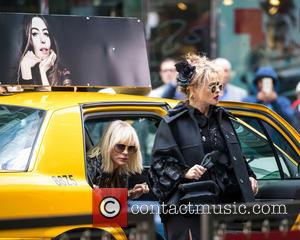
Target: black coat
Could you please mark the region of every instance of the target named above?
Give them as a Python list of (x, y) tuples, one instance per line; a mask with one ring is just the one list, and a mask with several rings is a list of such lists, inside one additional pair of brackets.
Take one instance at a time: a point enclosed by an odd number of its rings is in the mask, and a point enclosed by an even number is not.
[[(200, 163), (204, 156), (203, 145), (201, 139), (201, 133), (193, 112), (193, 108), (182, 103), (176, 107), (161, 121), (155, 139), (153, 150), (153, 161), (149, 171), (149, 180), (150, 186), (154, 194), (162, 201), (167, 201), (172, 194), (176, 191), (179, 183), (186, 182), (189, 180), (183, 178), (185, 171), (195, 165)], [(233, 171), (240, 189), (242, 201), (247, 202), (254, 201), (254, 197), (248, 175), (255, 176), (246, 162), (243, 157), (239, 141), (236, 135), (229, 117), (235, 118), (224, 109), (219, 107), (212, 108), (217, 114), (217, 121), (227, 146), (229, 159), (233, 167)]]
[(101, 156), (97, 157), (93, 158), (87, 157), (87, 171), (89, 180), (92, 185), (95, 185), (101, 188), (114, 188), (112, 187), (127, 188), (128, 186), (128, 176), (124, 175), (119, 175), (116, 171), (112, 173), (103, 172), (101, 168)]

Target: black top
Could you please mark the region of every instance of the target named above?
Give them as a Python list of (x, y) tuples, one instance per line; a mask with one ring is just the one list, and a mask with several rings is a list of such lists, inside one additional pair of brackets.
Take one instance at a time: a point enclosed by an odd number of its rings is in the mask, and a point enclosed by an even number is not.
[(101, 160), (99, 157), (91, 158), (87, 157), (87, 169), (89, 180), (92, 184), (97, 186), (101, 188), (127, 188), (128, 186), (128, 176), (126, 175), (122, 175), (115, 171), (112, 173), (103, 172), (101, 168)]
[(231, 202), (240, 200), (237, 196), (241, 196), (238, 184), (228, 155), (228, 151), (224, 137), (221, 132), (217, 119), (218, 114), (214, 111), (214, 107), (211, 107), (209, 111), (208, 116), (206, 116), (198, 110), (194, 108), (194, 115), (196, 120), (199, 127), (204, 153), (205, 154), (211, 153), (213, 151), (217, 151), (212, 160), (214, 163), (212, 167), (201, 177), (200, 181), (207, 180), (214, 180), (220, 188), (221, 192), (220, 202)]
[(22, 79), (24, 78), (19, 79), (19, 84), (23, 85), (27, 84), (28, 85), (42, 85), (41, 74), (40, 76), (39, 68), (39, 64), (36, 64), (35, 66), (31, 68), (32, 78), (33, 79), (27, 79), (29, 80)]
[[(18, 83), (21, 85), (43, 85), (42, 82), (42, 81), (39, 68), (39, 64), (36, 64), (35, 66), (31, 68), (32, 75), (32, 79), (24, 80), (26, 79), (20, 78)], [(72, 85), (72, 81), (71, 79), (70, 72), (66, 67), (61, 71), (60, 69), (58, 72), (58, 80), (56, 84), (55, 85), (63, 86)], [(49, 85), (53, 85), (50, 83), (49, 81)], [(47, 76), (48, 78), (48, 75)]]
[(211, 108), (207, 117), (197, 109), (194, 109), (194, 115), (199, 127), (201, 135), (202, 135), (202, 140), (201, 138), (203, 145), (205, 155), (206, 154), (214, 150), (217, 150), (221, 152), (227, 152), (226, 144), (219, 128), (217, 120), (217, 115), (215, 111)]

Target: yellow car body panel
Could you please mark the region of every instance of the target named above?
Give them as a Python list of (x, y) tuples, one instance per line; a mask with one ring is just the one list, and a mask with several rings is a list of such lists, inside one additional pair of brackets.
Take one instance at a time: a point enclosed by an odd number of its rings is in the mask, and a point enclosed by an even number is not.
[[(84, 214), (92, 215), (92, 190), (87, 181), (84, 163), (85, 147), (82, 115), (95, 112), (110, 111), (146, 111), (162, 116), (166, 114), (166, 110), (156, 104), (166, 102), (173, 107), (179, 101), (139, 96), (116, 94), (107, 94), (88, 92), (33, 92), (13, 94), (9, 96), (0, 96), (0, 105), (11, 105), (28, 107), (45, 110), (46, 114), (38, 134), (32, 154), (28, 171), (24, 172), (16, 172), (0, 171), (0, 186), (1, 202), (0, 207), (1, 219), (37, 218), (42, 217), (69, 216)], [(220, 106), (237, 108), (232, 110), (233, 113), (260, 117), (275, 127), (287, 139), (300, 156), (300, 151), (289, 138), (286, 133), (273, 124), (269, 119), (258, 113), (247, 113), (240, 111), (239, 106), (266, 112), (279, 120), (300, 143), (299, 134), (290, 127), (288, 123), (270, 110), (263, 106), (251, 104), (230, 102), (222, 102)], [(40, 237), (51, 238), (71, 229), (82, 227), (94, 227), (91, 225), (52, 227), (4, 231), (0, 231), (0, 237), (21, 238), (35, 238)], [(118, 236), (116, 239), (127, 239), (120, 228), (106, 228), (106, 230)], [(66, 175), (71, 177), (72, 181), (58, 184), (56, 179)], [(82, 109), (82, 104), (92, 104), (96, 104)], [(140, 103), (136, 104), (119, 105), (117, 103)], [(100, 105), (104, 103), (116, 103), (111, 105)]]
[[(10, 105), (30, 107), (47, 110), (47, 112), (35, 144), (29, 167), (27, 172), (16, 172), (0, 171), (0, 178), (1, 200), (0, 210), (2, 219), (14, 219), (79, 215), (82, 214), (88, 214), (92, 215), (92, 188), (88, 185), (85, 173), (84, 158), (84, 146), (80, 104), (94, 102), (108, 102), (137, 101), (144, 102), (148, 98), (137, 96), (114, 95), (95, 93), (69, 93), (53, 92), (51, 93), (27, 93), (15, 94), (0, 98), (0, 103), (4, 105)], [(43, 237), (54, 237), (70, 229), (81, 227), (94, 227), (91, 225), (58, 227), (8, 231), (0, 231), (0, 237), (16, 237), (20, 236), (28, 238)], [(150, 111), (160, 115), (165, 114), (165, 111), (158, 107), (106, 107), (104, 111), (124, 111), (128, 110), (135, 111)], [(54, 178), (63, 175), (72, 175), (75, 186), (63, 185), (59, 186), (55, 183)], [(114, 228), (114, 232), (118, 232), (118, 239), (123, 239), (125, 235)], [(98, 107), (87, 110), (86, 112), (102, 111)], [(159, 98), (151, 101), (154, 102), (160, 102)], [(109, 228), (105, 229), (109, 231), (113, 231)]]
[[(72, 215), (84, 212), (91, 213), (91, 207), (92, 197), (91, 190), (86, 181), (82, 156), (84, 156), (82, 131), (79, 108), (72, 107), (72, 108), (54, 111), (48, 122), (42, 123), (47, 125), (44, 132), (40, 131), (41, 143), (38, 148), (36, 158), (31, 161), (33, 169), (27, 172), (11, 173), (7, 176), (5, 174), (0, 176), (0, 187), (5, 193), (10, 191), (10, 194), (1, 194), (2, 202), (10, 203), (10, 208), (6, 208), (6, 206), (1, 204), (0, 210), (1, 216), (6, 218), (15, 217), (22, 217), (30, 215), (43, 216), (68, 214)], [(57, 186), (52, 177), (68, 174), (73, 175), (73, 178), (76, 182), (77, 186)], [(24, 199), (28, 199), (28, 203), (24, 204), (20, 204), (20, 196), (24, 196)], [(61, 202), (70, 203), (65, 206), (56, 203)], [(78, 200), (78, 204), (74, 205), (72, 203), (74, 199)], [(11, 208), (16, 210), (12, 215)], [(40, 201), (34, 201), (37, 197)], [(81, 194), (85, 192), (90, 194)], [(38, 193), (38, 196), (34, 195)]]
[(108, 94), (93, 92), (25, 92), (23, 93), (13, 93), (9, 96), (0, 96), (0, 100), (1, 104), (13, 105), (17, 105), (47, 110), (65, 108), (73, 106), (79, 106), (79, 104), (85, 104), (99, 102), (152, 102), (154, 103), (165, 102), (167, 101), (173, 105), (179, 101), (173, 100), (169, 100), (158, 98), (153, 98), (142, 96), (133, 95), (117, 94)]
[[(27, 172), (5, 172), (0, 175), (0, 184), (1, 200), (0, 211), (2, 219), (13, 219), (67, 216), (86, 214), (92, 215), (92, 189), (87, 183), (83, 158), (84, 158), (84, 148), (80, 108), (78, 102), (74, 105), (74, 101), (64, 101), (47, 105), (44, 101), (44, 94), (38, 94), (38, 98), (34, 93), (25, 101), (19, 99), (24, 95), (18, 94), (17, 100), (11, 101), (11, 96), (0, 98), (1, 104), (25, 106), (37, 108), (48, 109), (46, 116), (40, 130), (31, 159), (29, 168)], [(75, 227), (56, 227), (51, 230), (42, 228), (38, 229), (6, 231), (0, 231), (0, 236), (7, 237), (53, 237)], [(75, 186), (65, 185), (57, 185), (54, 180), (55, 176), (72, 175), (72, 183)], [(62, 94), (58, 94), (58, 100)], [(9, 101), (4, 101), (7, 97)]]

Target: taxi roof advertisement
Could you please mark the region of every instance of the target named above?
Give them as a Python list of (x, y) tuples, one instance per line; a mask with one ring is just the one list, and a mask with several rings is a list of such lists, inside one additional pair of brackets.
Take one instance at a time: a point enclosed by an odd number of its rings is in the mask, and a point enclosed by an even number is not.
[(1, 55), (0, 62), (0, 84), (5, 85), (19, 84), (24, 85), (63, 86), (104, 86), (151, 87), (150, 76), (144, 30), (142, 22), (135, 18), (84, 17), (74, 16), (19, 14), (0, 13), (0, 51)]

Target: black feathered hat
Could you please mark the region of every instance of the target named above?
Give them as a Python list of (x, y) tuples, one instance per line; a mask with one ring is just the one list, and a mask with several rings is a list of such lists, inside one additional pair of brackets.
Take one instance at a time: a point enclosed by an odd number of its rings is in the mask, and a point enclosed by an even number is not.
[(178, 72), (177, 79), (178, 85), (182, 87), (187, 87), (190, 83), (192, 79), (196, 72), (196, 67), (190, 64), (185, 60), (184, 60), (175, 64), (176, 70)]

